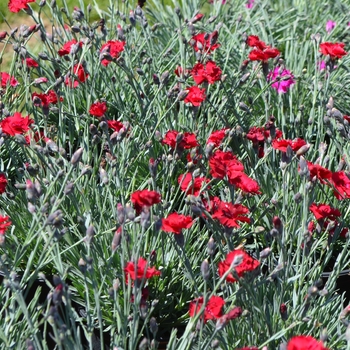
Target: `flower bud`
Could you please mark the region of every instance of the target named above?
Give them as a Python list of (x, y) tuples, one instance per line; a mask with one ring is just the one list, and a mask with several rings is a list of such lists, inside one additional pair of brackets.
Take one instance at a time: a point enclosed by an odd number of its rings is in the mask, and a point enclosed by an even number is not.
[(149, 322), (150, 322), (150, 330), (154, 337), (155, 337), (156, 334), (158, 330), (158, 326), (156, 320), (156, 318), (152, 317), (151, 318)]
[(71, 164), (74, 166), (76, 166), (80, 161), (81, 160), (84, 149), (83, 148), (79, 148), (73, 155), (71, 159)]
[(114, 253), (116, 249), (120, 246), (122, 235), (122, 230), (120, 226), (115, 232), (112, 242), (111, 246), (112, 252), (113, 253)]
[(209, 264), (207, 259), (206, 259), (202, 262), (201, 267), (200, 269), (201, 271), (202, 276), (205, 282), (206, 281), (209, 279), (210, 272), (209, 271)]

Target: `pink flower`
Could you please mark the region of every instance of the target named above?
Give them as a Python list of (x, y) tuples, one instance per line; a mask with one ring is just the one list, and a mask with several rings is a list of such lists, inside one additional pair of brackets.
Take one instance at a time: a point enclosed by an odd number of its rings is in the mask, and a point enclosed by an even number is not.
[(328, 21), (327, 21), (326, 25), (326, 29), (327, 33), (329, 33), (335, 28), (336, 24), (337, 23), (331, 20), (330, 20)]
[(248, 0), (245, 6), (247, 6), (245, 7), (249, 9), (253, 8), (255, 1), (256, 0)]
[[(275, 81), (273, 84), (271, 86), (275, 89), (276, 89), (278, 93), (286, 93), (291, 86), (295, 84), (294, 76), (293, 75), (289, 70), (285, 69), (282, 70), (281, 67), (276, 67), (275, 69), (268, 74), (267, 78), (270, 82), (271, 81)], [(276, 82), (276, 79), (280, 80)]]

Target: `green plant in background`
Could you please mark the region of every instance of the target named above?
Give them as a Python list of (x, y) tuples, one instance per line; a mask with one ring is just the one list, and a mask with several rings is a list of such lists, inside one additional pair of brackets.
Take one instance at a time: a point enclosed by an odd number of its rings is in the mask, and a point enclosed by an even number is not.
[[(316, 1), (231, 1), (206, 4), (198, 1), (166, 4), (155, 0), (151, 3), (110, 2), (101, 4), (58, 2), (9, 2), (24, 9), (21, 16), (35, 25), (17, 25), (17, 31), (0, 32), (2, 49), (11, 51), (11, 59), (1, 65), (0, 211), (1, 269), (0, 340), (6, 348), (111, 349), (162, 349), (167, 342), (167, 349), (277, 349), (284, 346), (287, 350), (313, 346), (318, 349), (343, 349), (349, 346), (346, 296), (337, 292), (337, 282), (342, 271), (349, 267), (348, 238), (350, 183), (348, 175), (349, 124), (348, 19), (349, 2), (319, 5)], [(6, 6), (0, 10), (6, 20), (13, 21)]]

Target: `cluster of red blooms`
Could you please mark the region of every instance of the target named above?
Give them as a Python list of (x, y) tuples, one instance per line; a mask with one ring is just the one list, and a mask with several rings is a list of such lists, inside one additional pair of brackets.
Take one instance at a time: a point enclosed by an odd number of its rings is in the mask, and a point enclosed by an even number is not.
[[(326, 204), (321, 204), (317, 205), (316, 203), (312, 203), (309, 208), (314, 215), (319, 225), (325, 229), (328, 229), (329, 235), (333, 235), (335, 231), (340, 224), (337, 220), (337, 218), (341, 217), (341, 212), (337, 209), (333, 208)], [(314, 221), (311, 221), (308, 226), (309, 233), (313, 233), (316, 229)], [(343, 228), (340, 233), (340, 237), (346, 237), (347, 231), (348, 233), (348, 228)]]
[(319, 165), (308, 162), (308, 169), (310, 173), (310, 177), (311, 179), (315, 178), (319, 180), (321, 184), (324, 184), (333, 187), (333, 192), (335, 196), (338, 200), (342, 200), (350, 197), (350, 179), (344, 171), (333, 172)]
[(251, 36), (248, 36), (247, 41), (246, 40), (247, 45), (254, 48), (249, 54), (249, 59), (252, 61), (258, 61), (267, 62), (269, 59), (274, 58), (280, 55), (280, 51), (276, 48), (271, 48), (270, 46), (266, 45), (266, 43), (260, 40), (258, 36), (253, 35), (249, 35)]
[[(215, 62), (210, 60), (205, 63), (198, 62), (190, 71), (186, 70), (181, 67), (176, 67), (175, 74), (179, 76), (190, 73), (197, 85), (204, 83), (212, 84), (221, 79), (222, 72)], [(202, 54), (206, 54), (217, 49), (221, 45), (217, 43), (218, 32), (214, 31), (212, 34), (205, 33), (201, 33), (194, 36), (190, 39), (190, 44), (196, 52), (201, 52)], [(205, 88), (201, 89), (197, 86), (192, 86), (185, 89), (187, 94), (184, 99), (184, 103), (190, 103), (197, 108), (206, 99)], [(200, 20), (203, 16), (198, 16), (196, 21)]]
[[(246, 138), (252, 142), (254, 147), (257, 151), (259, 159), (260, 157), (261, 159), (264, 155), (264, 145), (267, 140), (272, 139), (270, 138), (277, 139), (282, 138), (283, 135), (281, 131), (275, 128), (274, 129), (274, 124), (267, 124), (268, 127), (257, 127), (255, 126), (250, 128), (246, 136)], [(271, 126), (273, 126), (274, 135), (271, 134)]]
[[(90, 106), (89, 113), (94, 116), (98, 118), (100, 118), (104, 116), (107, 111), (107, 103), (105, 102), (95, 102)], [(124, 129), (124, 125), (122, 122), (115, 120), (107, 120), (108, 127), (115, 131), (115, 132), (119, 132), (123, 127)]]

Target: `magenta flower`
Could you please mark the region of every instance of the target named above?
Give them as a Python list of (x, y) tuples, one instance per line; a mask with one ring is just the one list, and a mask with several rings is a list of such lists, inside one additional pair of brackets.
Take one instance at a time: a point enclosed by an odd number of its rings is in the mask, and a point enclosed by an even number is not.
[(245, 6), (246, 6), (246, 8), (250, 9), (254, 6), (255, 0), (248, 0)]
[(268, 74), (267, 79), (269, 81), (274, 81), (271, 86), (275, 89), (276, 89), (278, 93), (286, 93), (291, 86), (295, 84), (294, 76), (293, 75), (289, 70), (285, 69), (282, 70), (281, 67), (276, 67), (275, 69)]
[(320, 71), (327, 69), (326, 68), (326, 62), (322, 60), (322, 61), (319, 62), (319, 67)]
[(327, 33), (329, 33), (335, 28), (336, 24), (337, 23), (331, 20), (330, 20), (328, 21), (327, 21), (326, 25), (326, 29)]

